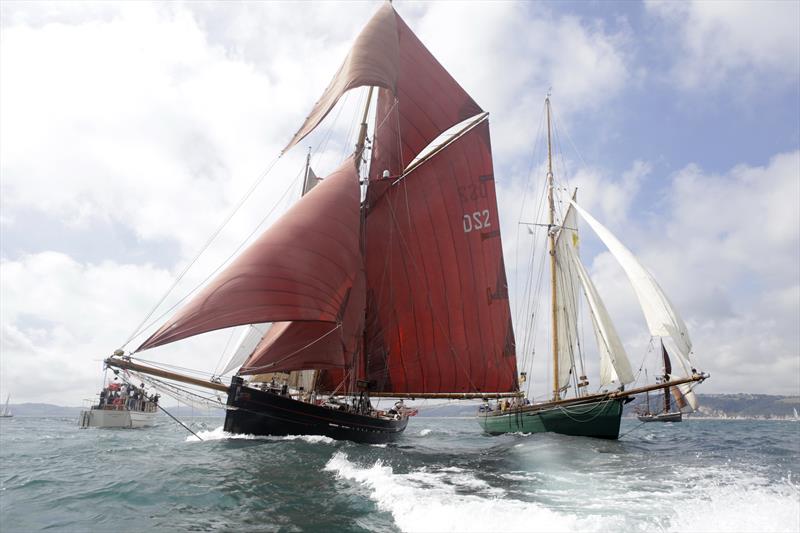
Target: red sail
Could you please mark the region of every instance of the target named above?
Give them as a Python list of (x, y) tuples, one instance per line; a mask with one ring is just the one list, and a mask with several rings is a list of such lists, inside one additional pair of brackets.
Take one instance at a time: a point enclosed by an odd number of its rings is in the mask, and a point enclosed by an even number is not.
[(347, 57), (304, 123), (284, 150), (288, 150), (317, 127), (346, 91), (363, 86), (381, 86), (378, 103), (376, 141), (373, 146), (374, 169), (378, 172), (388, 169), (393, 175), (397, 174), (440, 134), (456, 124), (481, 112), (480, 108), (425, 47), (388, 2), (381, 6), (356, 39)]
[(365, 327), (366, 367), (373, 390), (398, 393), (472, 392), (512, 391), (517, 389), (515, 352), (501, 242), (489, 137), (488, 122), (484, 121), (413, 171), (368, 207), (366, 222), (367, 317)]
[(351, 157), (336, 171), (300, 200), (174, 316), (137, 349), (140, 351), (210, 331), (243, 324), (291, 321), (311, 321), (335, 324), (341, 321), (349, 294), (362, 264), (359, 242), (360, 224), (360, 195), (358, 177)]
[(301, 127), (283, 151), (287, 151), (315, 129), (336, 104), (344, 93), (354, 88), (365, 86), (376, 86), (394, 90), (396, 84), (398, 68), (398, 45), (396, 20), (400, 19), (390, 4), (385, 3), (374, 15), (360, 33), (343, 63), (321, 97), (316, 103)]
[(341, 367), (345, 366), (345, 356), (341, 340), (340, 326), (329, 322), (283, 322), (274, 324), (242, 367), (238, 373), (242, 375), (272, 372), (287, 372), (314, 368)]
[(376, 111), (376, 131), (373, 146), (372, 174), (374, 179), (381, 176), (384, 170), (389, 170), (391, 175), (396, 177), (420, 152), (442, 133), (454, 125), (480, 113), (481, 109), (427, 49), (398, 15), (396, 21), (399, 43), (399, 68), (395, 93), (380, 89)]
[(363, 331), (365, 300), (365, 283), (363, 270), (359, 263), (353, 286), (346, 297), (345, 309), (339, 324), (327, 322), (286, 322), (274, 325), (241, 368), (239, 375), (254, 374), (268, 372), (286, 372), (297, 370), (331, 368), (351, 368), (354, 364), (354, 354), (356, 354)]

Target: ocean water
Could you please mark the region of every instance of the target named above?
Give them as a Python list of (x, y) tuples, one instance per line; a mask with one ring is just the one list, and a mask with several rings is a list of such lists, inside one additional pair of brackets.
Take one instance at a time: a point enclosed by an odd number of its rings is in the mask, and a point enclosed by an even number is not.
[(398, 443), (382, 446), (361, 445), (318, 437), (282, 438), (231, 436), (221, 432), (221, 418), (192, 418), (187, 422), (205, 440), (201, 442), (165, 417), (155, 427), (135, 430), (80, 430), (73, 418), (17, 418), (0, 421), (0, 531), (235, 531), (452, 531), (456, 532), (567, 531), (754, 531), (800, 531), (800, 423), (785, 421), (686, 421), (680, 424), (640, 424), (633, 420), (623, 420), (623, 438), (615, 442), (548, 434), (483, 436), (474, 420), (416, 417)]

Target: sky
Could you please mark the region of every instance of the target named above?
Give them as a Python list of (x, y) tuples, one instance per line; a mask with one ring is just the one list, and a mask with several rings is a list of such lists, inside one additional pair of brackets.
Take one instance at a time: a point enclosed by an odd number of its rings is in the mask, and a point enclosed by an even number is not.
[[(173, 307), (297, 199), (306, 151), (310, 146), (317, 175), (333, 169), (349, 151), (360, 92), (349, 94), (318, 131), (275, 163), (275, 159), (334, 74), (356, 34), (380, 4), (375, 2), (169, 2), (2, 2), (0, 12), (0, 395), (11, 394), (14, 403), (38, 401), (74, 406), (97, 393), (102, 382), (102, 359), (119, 347), (135, 348), (139, 324), (157, 326)], [(612, 230), (649, 268), (688, 324), (698, 367), (713, 375), (698, 392), (800, 394), (800, 2), (407, 2), (396, 0), (395, 8), (431, 51), (490, 116), (495, 172), (513, 311), (525, 309), (524, 264), (533, 238), (517, 222), (531, 221), (544, 175), (541, 127), (544, 95), (551, 91), (558, 137), (557, 180), (566, 190), (578, 186), (579, 202)], [(651, 339), (622, 269), (585, 227), (581, 253), (637, 369)], [(143, 353), (143, 358), (206, 371), (217, 368), (238, 331), (221, 331)], [(547, 389), (546, 339), (542, 335), (530, 368), (537, 395)], [(194, 258), (254, 184), (253, 192), (195, 262)], [(152, 315), (147, 315), (190, 263), (191, 267)], [(518, 346), (524, 335), (516, 316)]]

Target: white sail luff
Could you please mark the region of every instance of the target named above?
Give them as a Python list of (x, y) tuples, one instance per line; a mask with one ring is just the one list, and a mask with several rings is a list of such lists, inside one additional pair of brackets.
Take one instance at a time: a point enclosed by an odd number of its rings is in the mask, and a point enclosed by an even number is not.
[(578, 240), (577, 235), (577, 218), (574, 209), (568, 208), (557, 236), (555, 245), (556, 265), (556, 289), (558, 313), (559, 320), (554, 334), (558, 336), (558, 381), (560, 389), (566, 387), (569, 383), (570, 377), (574, 364), (578, 330), (577, 323), (579, 280), (569, 256), (577, 253)]
[(609, 230), (573, 201), (570, 202), (597, 234), (620, 264), (628, 277), (636, 294), (648, 325), (651, 335), (671, 338), (678, 349), (678, 358), (685, 372), (689, 374), (692, 366), (690, 356), (692, 345), (684, 322), (652, 275), (648, 272), (630, 250), (623, 245)]
[(573, 251), (570, 258), (580, 281), (590, 309), (594, 329), (600, 355), (600, 382), (601, 386), (609, 385), (613, 382), (624, 384), (634, 382), (634, 375), (627, 355), (609, 314), (598, 292), (579, 257)]
[(238, 369), (247, 359), (253, 352), (264, 335), (269, 329), (272, 324), (253, 324), (248, 327), (241, 336), (236, 349), (227, 363), (220, 375), (224, 375), (229, 372)]

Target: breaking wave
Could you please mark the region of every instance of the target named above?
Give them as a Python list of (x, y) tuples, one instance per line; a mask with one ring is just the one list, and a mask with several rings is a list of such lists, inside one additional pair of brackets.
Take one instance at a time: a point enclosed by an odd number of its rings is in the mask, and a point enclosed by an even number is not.
[[(559, 510), (542, 502), (523, 501), (479, 478), (468, 470), (449, 468), (432, 471), (424, 468), (401, 474), (379, 460), (366, 468), (351, 461), (345, 453), (337, 451), (324, 467), (339, 478), (351, 481), (367, 492), (380, 510), (390, 513), (399, 529), (408, 532), (475, 532), (496, 531), (511, 532), (610, 531), (614, 530), (684, 532), (689, 531), (726, 532), (735, 531), (800, 531), (800, 488), (789, 481), (779, 487), (763, 485), (759, 480), (742, 475), (732, 484), (724, 485), (710, 481), (696, 484), (688, 480), (694, 487), (681, 491), (674, 489), (667, 495), (668, 511), (660, 507), (656, 513), (626, 513), (623, 504), (617, 513), (606, 506), (607, 498), (600, 506), (591, 505), (592, 495), (588, 488), (584, 495), (574, 494), (573, 505), (559, 505)], [(620, 490), (616, 487), (608, 487), (609, 491)]]
[[(229, 440), (255, 440), (278, 441), (290, 441), (299, 440), (314, 444), (333, 444), (337, 442), (333, 439), (325, 436), (317, 435), (300, 435), (278, 436), (260, 436), (245, 434), (236, 434), (225, 432), (222, 425), (212, 430), (204, 430), (196, 432), (199, 437), (204, 441)], [(185, 438), (185, 442), (199, 442), (198, 438), (194, 435), (190, 435)]]

